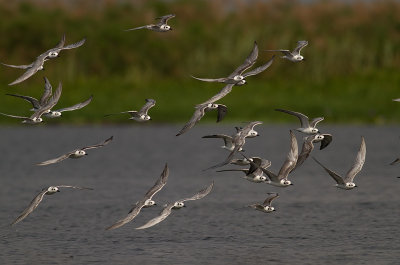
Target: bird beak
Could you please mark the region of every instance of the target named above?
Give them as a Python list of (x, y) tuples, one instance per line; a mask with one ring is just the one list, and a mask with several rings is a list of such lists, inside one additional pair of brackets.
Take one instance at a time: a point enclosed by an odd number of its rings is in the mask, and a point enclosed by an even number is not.
[(182, 206), (185, 207), (186, 207), (186, 205)]
[(57, 190), (57, 192), (60, 192), (60, 190)]
[(85, 155), (88, 155), (86, 152)]
[(173, 30), (172, 26), (171, 28), (170, 26), (170, 30)]
[(290, 185), (294, 185), (292, 182)]
[(354, 187), (358, 187), (356, 184)]

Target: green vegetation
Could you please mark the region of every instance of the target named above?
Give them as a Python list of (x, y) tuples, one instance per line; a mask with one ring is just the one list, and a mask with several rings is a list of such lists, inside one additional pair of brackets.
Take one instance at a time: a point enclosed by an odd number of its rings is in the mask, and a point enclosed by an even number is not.
[[(15, 93), (39, 97), (43, 88), (43, 75), (47, 76), (55, 88), (59, 80), (63, 82), (63, 94), (58, 106), (68, 106), (84, 100), (93, 93), (94, 101), (82, 110), (63, 114), (63, 119), (53, 119), (49, 123), (105, 123), (129, 122), (124, 115), (102, 118), (104, 114), (140, 108), (146, 98), (155, 98), (158, 104), (150, 111), (154, 122), (184, 122), (190, 118), (194, 105), (204, 101), (219, 91), (224, 85), (213, 83), (206, 83), (192, 79), (190, 75), (202, 77), (222, 77), (232, 72), (247, 56), (256, 40), (260, 49), (258, 64), (265, 62), (274, 54), (260, 50), (280, 48), (294, 48), (297, 40), (307, 39), (310, 43), (302, 52), (306, 58), (305, 62), (293, 63), (277, 57), (273, 65), (262, 74), (248, 78), (248, 84), (241, 87), (234, 87), (232, 93), (219, 102), (228, 105), (227, 122), (255, 120), (270, 121), (293, 121), (293, 117), (275, 112), (273, 108), (285, 108), (302, 112), (312, 117), (323, 115), (327, 122), (348, 123), (396, 123), (400, 114), (400, 103), (390, 101), (400, 96), (400, 76), (398, 72), (400, 65), (400, 2), (338, 3), (329, 1), (306, 3), (279, 1), (182, 1), (81, 1), (54, 1), (45, 7), (34, 2), (0, 1), (0, 15), (3, 19), (0, 28), (3, 36), (0, 40), (0, 62), (12, 64), (28, 64), (41, 53), (54, 46), (65, 31), (67, 45), (87, 37), (85, 45), (77, 49), (62, 52), (60, 58), (46, 62), (45, 69), (21, 84), (11, 87), (6, 85), (22, 74), (22, 70), (0, 66), (0, 80), (4, 93)], [(177, 16), (169, 21), (174, 31), (161, 33), (142, 30), (127, 32), (122, 30), (155, 22), (153, 18), (174, 12)], [(6, 96), (0, 96), (0, 112), (18, 115), (29, 115), (29, 105), (21, 100)], [(0, 123), (19, 123), (14, 119), (1, 117)], [(206, 115), (205, 120), (210, 121), (215, 120), (215, 115)]]

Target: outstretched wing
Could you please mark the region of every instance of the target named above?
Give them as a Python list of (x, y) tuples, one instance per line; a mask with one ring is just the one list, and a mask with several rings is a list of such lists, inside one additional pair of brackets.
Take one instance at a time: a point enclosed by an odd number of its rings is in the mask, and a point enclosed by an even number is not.
[(53, 94), (45, 105), (43, 105), (37, 110), (35, 112), (30, 118), (32, 119), (36, 118), (40, 118), (44, 113), (52, 109), (58, 102), (62, 92), (62, 86), (61, 81), (54, 94)]
[(344, 185), (345, 183), (341, 176), (327, 168), (323, 165), (316, 159), (313, 157), (312, 157), (321, 167), (325, 169), (326, 173), (327, 171), (329, 175), (335, 180), (337, 184), (341, 184)]
[(13, 65), (2, 63), (1, 64), (3, 65), (9, 67), (21, 69), (27, 69), (33, 66), (33, 63), (32, 63), (28, 65)]
[(244, 63), (235, 69), (229, 76), (229, 78), (232, 78), (243, 73), (244, 71), (254, 65), (258, 57), (258, 51), (259, 53), (257, 42), (254, 42), (254, 44), (253, 48), (251, 52), (245, 60)]
[(167, 24), (167, 21), (170, 19), (175, 17), (175, 14), (167, 14), (169, 15), (165, 15), (157, 18), (155, 18), (160, 20), (159, 24)]
[(145, 229), (153, 226), (161, 222), (168, 217), (171, 213), (174, 203), (170, 203), (166, 205), (166, 206), (158, 216), (150, 220), (145, 224), (141, 226), (136, 228), (136, 229), (140, 230), (141, 229)]
[(64, 154), (62, 155), (53, 159), (47, 160), (36, 164), (36, 165), (41, 166), (57, 163), (62, 161), (68, 158), (72, 155), (73, 152), (68, 152), (70, 153)]
[(147, 113), (151, 107), (155, 106), (156, 102), (154, 99), (145, 99), (146, 103), (145, 104), (139, 111), (139, 115), (143, 114), (147, 114)]
[(20, 116), (7, 114), (3, 113), (0, 113), (2, 115), (14, 118), (22, 119), (27, 120), (29, 120), (29, 117)]
[(82, 108), (86, 106), (92, 101), (93, 96), (94, 95), (90, 96), (90, 98), (85, 101), (74, 105), (69, 107), (63, 108), (55, 111), (61, 112), (77, 110)]
[(93, 188), (83, 187), (79, 186), (63, 185), (59, 185), (55, 187), (62, 188), (72, 188), (82, 190), (93, 190)]
[(40, 106), (41, 106), (45, 105), (48, 101), (52, 94), (52, 87), (49, 81), (45, 76), (44, 78), (45, 84), (44, 88), (44, 92), (41, 97), (39, 101)]
[(47, 191), (47, 189), (43, 189), (31, 202), (29, 206), (10, 224), (13, 225), (14, 225), (21, 221), (25, 218), (32, 212), (36, 209), (42, 200)]
[(169, 169), (167, 163), (166, 163), (162, 173), (161, 174), (159, 178), (153, 187), (145, 194), (144, 198), (145, 200), (150, 199), (166, 185), (168, 179), (169, 173)]
[(345, 182), (353, 182), (354, 177), (360, 172), (362, 168), (365, 161), (366, 151), (366, 146), (365, 142), (364, 137), (361, 137), (362, 140), (361, 141), (360, 148), (357, 154), (356, 159), (353, 165), (349, 171), (347, 173), (345, 178), (344, 179)]
[(166, 163), (164, 169), (159, 178), (155, 184), (145, 195), (143, 199), (136, 204), (134, 208), (130, 210), (129, 214), (124, 218), (118, 221), (111, 226), (107, 228), (106, 229), (106, 230), (110, 230), (118, 228), (133, 220), (140, 212), (141, 210), (144, 206), (147, 200), (150, 199), (159, 191), (164, 187), (167, 181), (169, 173), (169, 169), (167, 164)]
[(194, 127), (195, 124), (200, 121), (203, 116), (205, 115), (205, 111), (206, 105), (199, 105), (201, 106), (196, 106), (196, 108), (191, 118), (184, 126), (176, 135), (177, 136), (184, 134), (186, 132), (193, 127)]
[(291, 147), (286, 159), (280, 170), (278, 174), (279, 179), (285, 179), (295, 166), (298, 158), (298, 147), (297, 140), (293, 132), (290, 129), (291, 143)]
[(91, 149), (98, 148), (102, 147), (106, 145), (111, 141), (113, 140), (113, 136), (111, 136), (111, 137), (102, 142), (101, 143), (89, 146), (87, 146), (80, 149), (83, 150), (87, 150)]
[(319, 118), (314, 118), (310, 123), (310, 127), (315, 128), (319, 122), (320, 122), (325, 119), (324, 118), (324, 117), (317, 117)]
[(284, 54), (284, 55), (290, 57), (294, 55), (288, 50), (286, 49), (276, 49), (274, 50), (263, 50), (265, 51), (276, 52), (280, 52)]
[(149, 27), (150, 26), (151, 28), (152, 25), (144, 25), (146, 26), (141, 26), (129, 29), (123, 30), (126, 31), (131, 31), (141, 29), (148, 29)]
[(295, 166), (292, 170), (292, 171), (301, 166), (304, 162), (307, 159), (314, 148), (314, 146), (311, 139), (313, 139), (314, 136), (312, 135), (308, 137), (307, 138), (302, 145), (302, 149), (299, 155)]
[(224, 97), (232, 91), (232, 86), (233, 88), (234, 84), (228, 84), (222, 88), (219, 93), (218, 93), (206, 101), (200, 104), (206, 104), (213, 103), (219, 100)]
[(178, 201), (183, 202), (185, 202), (186, 201), (202, 199), (203, 198), (210, 193), (213, 188), (214, 184), (214, 181), (212, 181), (212, 183), (208, 186), (198, 192), (192, 196)]
[(300, 121), (301, 122), (301, 126), (302, 128), (306, 128), (310, 127), (309, 120), (308, 116), (305, 115), (301, 113), (293, 111), (281, 109), (274, 109), (277, 111), (283, 112), (288, 114), (296, 116)]
[(266, 198), (267, 199), (263, 202), (263, 206), (267, 206), (267, 205), (271, 206), (272, 199), (273, 200), (275, 199), (280, 196), (279, 195), (278, 193), (271, 193), (272, 195)]
[(6, 95), (17, 97), (21, 98), (31, 103), (34, 109), (38, 109), (40, 108), (40, 104), (38, 100), (35, 98), (28, 96), (21, 95), (15, 94), (9, 94), (7, 93)]
[(194, 76), (190, 76), (193, 78), (197, 80), (203, 81), (206, 82), (221, 82), (221, 83), (226, 81), (228, 79), (226, 78), (214, 78), (216, 79), (208, 78), (199, 78)]
[(121, 114), (128, 113), (133, 117), (137, 115), (138, 112), (136, 111), (123, 111), (125, 112), (113, 113), (104, 115), (104, 117), (108, 117), (108, 116)]
[(297, 44), (296, 48), (293, 50), (292, 54), (300, 54), (301, 49), (308, 45), (308, 41), (298, 41)]
[(125, 218), (121, 219), (109, 227), (106, 228), (106, 230), (112, 230), (120, 227), (128, 223), (134, 219), (140, 212), (142, 208), (143, 208), (145, 204), (145, 200), (140, 200), (136, 205), (128, 214)]
[(39, 58), (34, 62), (33, 62), (31, 67), (27, 68), (25, 69), (27, 69), (21, 76), (11, 83), (8, 85), (14, 85), (22, 82), (29, 78), (36, 73), (43, 64), (44, 63), (44, 59), (43, 58)]
[(76, 48), (81, 46), (85, 43), (86, 39), (87, 38), (83, 38), (83, 39), (75, 43), (62, 47), (60, 50), (63, 50)]
[(246, 77), (256, 75), (262, 72), (271, 66), (272, 63), (275, 57), (274, 55), (267, 63), (252, 70), (242, 75), (245, 79)]

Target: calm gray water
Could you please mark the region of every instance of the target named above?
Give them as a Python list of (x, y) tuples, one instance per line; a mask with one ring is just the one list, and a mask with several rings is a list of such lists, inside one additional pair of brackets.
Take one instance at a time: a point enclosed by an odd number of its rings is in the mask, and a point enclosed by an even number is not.
[[(179, 138), (174, 136), (181, 126), (168, 126), (82, 127), (54, 127), (42, 126), (0, 127), (0, 142), (0, 264), (227, 264), (400, 264), (399, 208), (400, 204), (400, 165), (392, 166), (387, 165), (400, 154), (399, 127), (369, 127), (321, 126), (321, 131), (334, 134), (334, 141), (324, 150), (314, 149), (313, 155), (329, 168), (344, 175), (353, 162), (361, 141), (360, 136), (365, 136), (367, 147), (366, 164), (355, 180), (358, 188), (348, 191), (335, 189), (334, 182), (320, 166), (310, 159), (289, 177), (295, 185), (288, 188), (280, 188), (264, 184), (255, 184), (242, 179), (240, 173), (219, 173), (201, 170), (224, 160), (228, 153), (219, 147), (223, 144), (217, 139), (201, 139), (202, 135), (218, 133), (233, 134), (232, 126), (197, 126)], [(245, 146), (246, 154), (262, 156), (272, 161), (271, 171), (277, 172), (284, 160), (289, 148), (289, 124), (258, 127), (260, 137), (248, 139)], [(103, 229), (126, 215), (133, 203), (140, 199), (158, 178), (167, 161), (170, 168), (169, 182), (155, 197), (160, 206), (145, 209), (130, 223), (116, 230), (108, 231)], [(187, 207), (173, 213), (163, 222), (147, 230), (134, 229), (157, 215), (165, 202), (177, 200), (191, 195), (212, 182), (216, 182), (214, 189), (205, 199), (187, 202)], [(43, 187), (61, 184), (93, 187), (93, 191), (66, 189), (52, 196), (47, 196), (33, 213), (14, 227), (9, 226)], [(81, 159), (69, 159), (54, 165), (39, 167), (33, 164), (55, 157), (76, 148), (99, 142), (114, 134), (114, 141), (100, 149), (89, 150), (89, 155)], [(273, 202), (277, 212), (266, 214), (243, 207), (247, 204), (264, 201), (267, 192), (277, 191), (281, 196)], [(297, 139), (301, 145), (302, 135), (297, 134)]]

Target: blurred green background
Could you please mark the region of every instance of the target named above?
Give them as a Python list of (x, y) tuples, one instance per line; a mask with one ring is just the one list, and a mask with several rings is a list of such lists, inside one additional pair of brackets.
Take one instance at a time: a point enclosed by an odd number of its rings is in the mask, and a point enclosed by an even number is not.
[[(308, 2), (286, 1), (204, 1), (200, 0), (138, 1), (39, 1), (0, 1), (0, 61), (9, 64), (29, 64), (40, 54), (56, 45), (65, 32), (67, 45), (88, 38), (83, 47), (62, 52), (61, 57), (45, 63), (45, 69), (22, 83), (11, 87), (7, 85), (21, 75), (23, 70), (0, 66), (0, 82), (4, 93), (15, 93), (39, 97), (43, 90), (43, 76), (47, 76), (55, 88), (59, 81), (63, 81), (63, 93), (57, 107), (71, 106), (94, 94), (93, 102), (82, 110), (64, 113), (62, 119), (53, 119), (48, 123), (132, 123), (125, 114), (104, 118), (103, 114), (139, 109), (144, 103), (144, 98), (155, 98), (158, 104), (150, 112), (154, 123), (173, 122), (185, 122), (191, 117), (194, 105), (203, 102), (218, 92), (224, 85), (216, 83), (206, 83), (192, 79), (190, 75), (209, 78), (226, 76), (242, 63), (251, 50), (256, 39), (260, 50), (257, 66), (269, 60), (273, 53), (260, 51), (264, 49), (294, 48), (298, 40), (309, 40), (309, 45), (301, 51), (307, 61), (295, 63), (277, 57), (271, 67), (261, 74), (247, 78), (248, 86), (234, 87), (232, 93), (218, 102), (228, 105), (227, 122), (258, 120), (266, 122), (297, 122), (295, 118), (275, 111), (274, 108), (284, 108), (301, 112), (311, 117), (324, 116), (327, 123), (369, 123), (378, 124), (397, 123), (400, 119), (400, 103), (391, 100), (400, 96), (400, 2), (381, 1), (355, 2), (312, 1)], [(177, 16), (169, 21), (174, 30), (164, 33), (141, 30), (126, 32), (126, 29), (155, 22), (154, 18), (171, 13)], [(4, 95), (0, 97), (0, 112), (18, 115), (29, 115), (29, 104), (22, 100)], [(18, 120), (1, 116), (0, 123), (19, 124)], [(213, 122), (215, 115), (210, 113), (203, 120)]]

